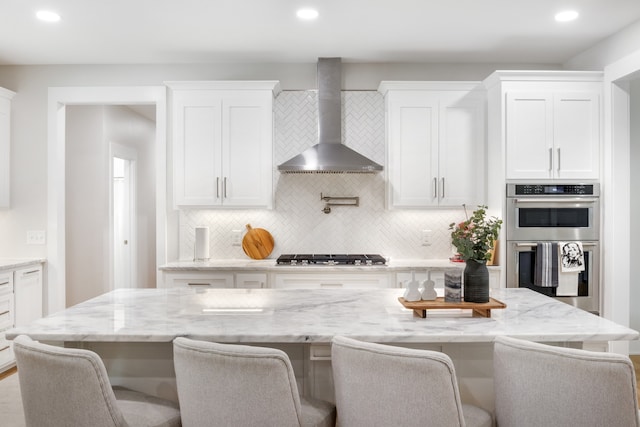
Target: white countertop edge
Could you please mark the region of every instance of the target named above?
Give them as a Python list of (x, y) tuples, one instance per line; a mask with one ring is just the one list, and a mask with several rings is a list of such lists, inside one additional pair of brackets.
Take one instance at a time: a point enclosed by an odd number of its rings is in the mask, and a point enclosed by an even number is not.
[(33, 265), (38, 264), (42, 264), (46, 262), (46, 258), (0, 258), (0, 270), (16, 269)]
[[(160, 266), (159, 270), (164, 272), (181, 271), (259, 271), (282, 272), (324, 272), (337, 271), (380, 272), (408, 271), (419, 269), (433, 269), (464, 268), (465, 264), (444, 259), (391, 259), (387, 265), (361, 266), (346, 265), (336, 266), (299, 266), (277, 265), (275, 259), (254, 260), (238, 259), (213, 259), (208, 261), (174, 261)], [(489, 268), (499, 268), (499, 266), (489, 266)]]

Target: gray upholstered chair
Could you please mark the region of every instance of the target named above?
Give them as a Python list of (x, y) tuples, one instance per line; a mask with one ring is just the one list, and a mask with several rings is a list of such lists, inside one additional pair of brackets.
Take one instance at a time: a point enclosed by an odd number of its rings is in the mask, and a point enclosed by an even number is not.
[(254, 346), (213, 343), (179, 337), (174, 340), (174, 361), (178, 393), (184, 427), (214, 426), (273, 427), (304, 426), (331, 427), (335, 425), (335, 406), (327, 402), (302, 398), (299, 394), (291, 363), (286, 353), (281, 350)]
[(628, 427), (639, 426), (635, 372), (633, 365), (629, 358), (620, 354), (593, 352), (578, 349), (564, 348), (506, 337), (497, 337), (494, 344), (495, 415), (498, 427), (540, 427), (582, 427), (587, 426)]
[(37, 342), (22, 334), (13, 341), (26, 423), (27, 427), (64, 426), (118, 427), (150, 426), (165, 427), (181, 426), (180, 415), (177, 404), (145, 394), (122, 388), (112, 388), (103, 363), (97, 354), (88, 350), (57, 347)]
[(493, 421), (490, 413), (475, 406), (462, 404), (459, 393), (454, 367), (450, 357), (443, 353), (359, 341), (336, 335), (332, 344), (332, 362), (338, 421), (340, 427), (409, 426), (435, 426), (439, 427), (460, 426), (493, 426)]

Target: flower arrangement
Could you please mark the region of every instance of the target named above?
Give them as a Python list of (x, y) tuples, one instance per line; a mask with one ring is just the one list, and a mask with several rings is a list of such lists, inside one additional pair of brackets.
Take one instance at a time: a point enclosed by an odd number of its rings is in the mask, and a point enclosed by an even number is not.
[(481, 205), (473, 212), (470, 218), (466, 215), (466, 206), (463, 205), (467, 219), (459, 224), (451, 223), (449, 229), (451, 232), (452, 243), (456, 248), (464, 261), (470, 260), (485, 261), (491, 259), (491, 251), (498, 236), (503, 221), (495, 217), (487, 217), (486, 211), (487, 206)]

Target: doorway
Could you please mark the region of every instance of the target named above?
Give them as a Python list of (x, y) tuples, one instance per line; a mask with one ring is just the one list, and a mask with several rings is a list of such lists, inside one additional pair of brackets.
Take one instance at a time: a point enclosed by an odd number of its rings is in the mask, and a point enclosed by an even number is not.
[(70, 87), (48, 88), (48, 200), (47, 279), (48, 285), (45, 292), (45, 315), (67, 308), (66, 283), (67, 279), (66, 234), (67, 223), (65, 159), (66, 143), (66, 106), (81, 105), (155, 105), (155, 138), (154, 142), (155, 154), (153, 159), (155, 182), (153, 189), (148, 189), (156, 195), (153, 205), (155, 222), (155, 253), (154, 262), (156, 266), (166, 263), (168, 256), (167, 251), (177, 238), (177, 218), (167, 208), (166, 132), (166, 86), (121, 86), (117, 87)]
[(111, 181), (110, 198), (111, 204), (110, 233), (112, 245), (112, 258), (111, 289), (129, 288), (136, 287), (137, 281), (137, 218), (136, 175), (137, 154), (134, 149), (115, 143), (110, 144)]

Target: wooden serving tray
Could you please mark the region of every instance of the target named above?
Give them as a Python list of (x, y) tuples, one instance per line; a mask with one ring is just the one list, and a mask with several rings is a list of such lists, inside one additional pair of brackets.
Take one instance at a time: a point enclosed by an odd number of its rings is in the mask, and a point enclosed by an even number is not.
[(414, 313), (414, 316), (425, 318), (427, 310), (436, 309), (469, 309), (473, 310), (473, 317), (491, 317), (491, 309), (502, 309), (506, 308), (506, 304), (491, 297), (488, 303), (456, 302), (445, 302), (443, 297), (438, 297), (434, 300), (424, 301), (405, 301), (404, 297), (399, 297), (398, 300), (405, 308), (412, 309)]

